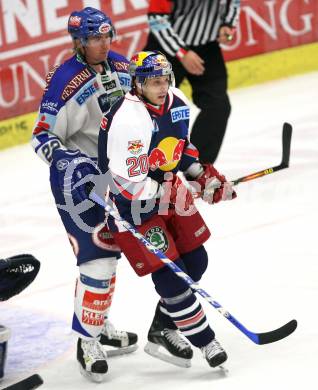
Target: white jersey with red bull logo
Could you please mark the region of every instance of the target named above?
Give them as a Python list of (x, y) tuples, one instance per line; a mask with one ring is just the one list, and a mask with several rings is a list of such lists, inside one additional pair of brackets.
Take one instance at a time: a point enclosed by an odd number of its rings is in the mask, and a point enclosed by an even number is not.
[[(157, 197), (160, 185), (164, 180), (165, 173), (170, 172), (186, 171), (198, 158), (198, 150), (188, 141), (190, 109), (186, 98), (181, 91), (175, 88), (170, 88), (164, 105), (159, 108), (143, 102), (135, 94), (127, 93), (124, 98), (117, 102), (103, 118), (101, 128), (99, 142), (99, 166), (103, 172), (110, 171), (118, 191), (113, 197), (117, 207), (122, 216), (130, 221), (129, 212), (133, 201), (143, 201)], [(149, 214), (145, 213), (144, 218), (148, 218), (156, 212), (156, 208)]]
[(99, 128), (103, 113), (130, 89), (130, 77), (128, 73), (128, 60), (121, 55), (111, 51), (104, 65), (105, 71), (102, 75), (96, 72), (83, 61), (80, 57), (75, 55), (61, 65), (54, 68), (47, 76), (47, 83), (40, 106), (37, 120), (33, 132), (32, 145), (39, 157), (50, 165), (53, 151), (58, 148), (64, 148), (72, 150), (78, 149), (89, 157), (97, 158), (97, 149)]

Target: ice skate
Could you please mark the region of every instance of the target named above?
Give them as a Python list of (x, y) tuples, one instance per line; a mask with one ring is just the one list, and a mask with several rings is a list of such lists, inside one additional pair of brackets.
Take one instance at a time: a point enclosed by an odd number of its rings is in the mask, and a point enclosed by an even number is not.
[(203, 347), (201, 349), (203, 356), (211, 367), (217, 367), (223, 364), (227, 359), (227, 355), (226, 353), (220, 344), (216, 339), (213, 339), (210, 343)]
[(80, 365), (80, 371), (83, 376), (94, 382), (102, 382), (108, 370), (107, 360), (106, 362), (107, 355), (103, 350), (100, 344), (97, 340), (93, 339), (88, 341), (80, 338), (79, 337), (77, 345), (77, 359)]
[(159, 320), (155, 317), (148, 333), (148, 342), (144, 349), (145, 352), (152, 356), (180, 367), (191, 367), (191, 359), (193, 356), (193, 352), (189, 343), (184, 339), (179, 330), (176, 330), (165, 328), (161, 325)]
[(100, 339), (100, 343), (102, 344), (104, 351), (106, 351), (108, 357), (116, 356), (133, 352), (138, 348), (137, 342), (138, 338), (137, 334), (129, 332), (116, 330), (113, 324), (107, 319), (104, 324), (101, 335)]

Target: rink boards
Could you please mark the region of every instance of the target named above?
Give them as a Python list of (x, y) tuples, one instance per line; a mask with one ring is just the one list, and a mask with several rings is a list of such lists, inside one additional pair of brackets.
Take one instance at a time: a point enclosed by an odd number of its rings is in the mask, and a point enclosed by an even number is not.
[[(314, 43), (259, 55), (227, 62), (227, 66), (229, 74), (229, 88), (231, 89), (249, 86), (284, 77), (317, 70), (318, 58), (318, 44)], [(36, 112), (26, 114), (0, 121), (0, 149), (4, 149), (11, 146), (28, 142), (30, 141), (32, 129), (36, 118)], [(190, 98), (191, 95), (191, 89), (188, 83), (184, 82), (182, 88)]]

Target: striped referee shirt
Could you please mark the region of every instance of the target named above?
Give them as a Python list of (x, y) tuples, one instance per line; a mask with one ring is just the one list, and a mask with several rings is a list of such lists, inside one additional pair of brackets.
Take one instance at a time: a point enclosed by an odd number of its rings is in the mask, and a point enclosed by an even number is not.
[(148, 12), (148, 19), (151, 33), (155, 36), (159, 43), (166, 53), (172, 56), (182, 57), (188, 46), (200, 46), (217, 39), (220, 26), (226, 26), (235, 27), (238, 21), (240, 5), (240, 0), (150, 0)]

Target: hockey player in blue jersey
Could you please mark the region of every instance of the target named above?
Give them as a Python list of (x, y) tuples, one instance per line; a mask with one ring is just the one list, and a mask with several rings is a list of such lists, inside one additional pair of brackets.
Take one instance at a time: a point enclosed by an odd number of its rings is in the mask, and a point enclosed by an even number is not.
[[(236, 195), (230, 183), (210, 164), (201, 164), (196, 148), (189, 142), (189, 107), (185, 97), (180, 90), (173, 88), (173, 74), (171, 65), (161, 52), (140, 52), (133, 56), (130, 62), (129, 72), (132, 77), (132, 90), (112, 106), (109, 112), (105, 114), (101, 123), (98, 151), (98, 164), (105, 177), (112, 178), (107, 185), (107, 200), (124, 219), (131, 223), (154, 245), (162, 251), (195, 281), (199, 280), (207, 268), (208, 256), (203, 245), (210, 235), (209, 229), (193, 203), (192, 193), (185, 186), (177, 173), (182, 171), (187, 179), (193, 182), (202, 198), (210, 204), (234, 198)], [(227, 354), (215, 338), (215, 333), (209, 325), (202, 306), (188, 285), (159, 260), (154, 254), (148, 252), (140, 242), (109, 216), (107, 222), (116, 242), (126, 256), (135, 272), (140, 276), (151, 274), (155, 288), (161, 299), (157, 306), (154, 319), (148, 333), (148, 343), (144, 350), (151, 355), (180, 366), (189, 367), (193, 353), (190, 343), (199, 348), (211, 367), (217, 367), (227, 359)]]
[[(104, 224), (104, 215), (98, 206), (85, 209), (81, 214), (81, 219), (90, 229), (82, 229), (63, 206), (70, 197), (75, 206), (82, 203), (87, 197), (85, 186), (76, 186), (77, 182), (84, 177), (98, 173), (96, 168), (98, 135), (102, 114), (130, 88), (130, 77), (128, 73), (128, 61), (122, 56), (110, 50), (111, 42), (116, 32), (109, 17), (97, 9), (87, 7), (80, 11), (71, 12), (68, 22), (68, 31), (72, 37), (75, 54), (61, 65), (54, 68), (47, 76), (47, 83), (40, 106), (38, 118), (33, 133), (32, 144), (37, 155), (50, 166), (50, 181), (52, 190), (59, 213), (76, 256), (80, 274), (76, 283), (75, 304), (72, 328), (78, 334), (77, 357), (82, 373), (95, 381), (101, 381), (108, 370), (104, 345), (115, 347), (111, 353), (126, 353), (136, 349), (137, 335), (129, 332), (116, 330), (109, 321), (107, 317), (114, 289), (116, 276), (116, 268), (120, 252), (110, 233)], [(72, 177), (65, 177), (66, 169), (71, 163), (75, 167)]]

